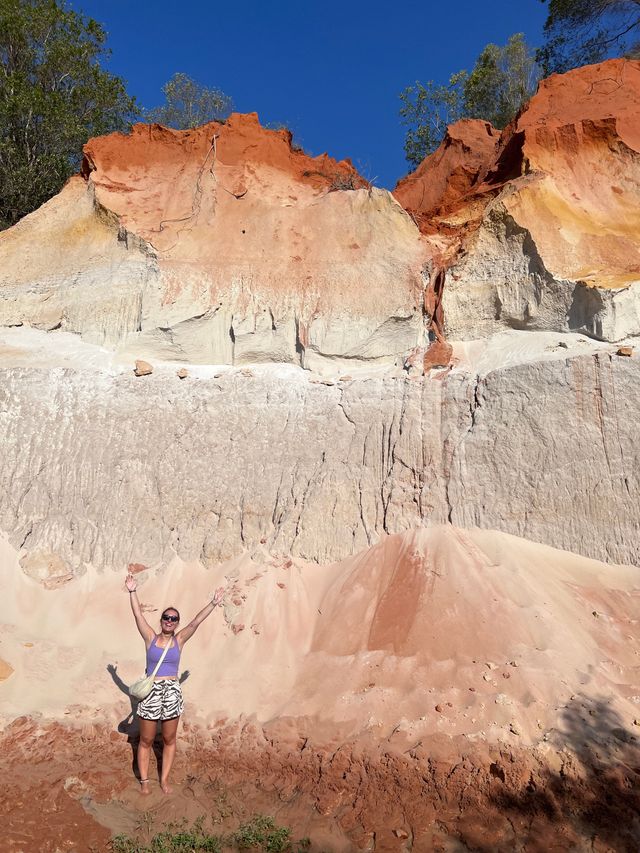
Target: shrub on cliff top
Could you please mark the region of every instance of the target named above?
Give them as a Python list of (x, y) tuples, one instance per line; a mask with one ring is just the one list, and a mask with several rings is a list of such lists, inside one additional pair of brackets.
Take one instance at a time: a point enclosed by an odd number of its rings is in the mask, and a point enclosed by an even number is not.
[(204, 87), (185, 74), (180, 72), (175, 74), (164, 86), (165, 104), (147, 112), (145, 117), (149, 120), (180, 130), (192, 129), (208, 122), (225, 118), (231, 110), (232, 104), (231, 98), (218, 89)]
[(60, 190), (66, 179), (78, 169), (82, 146), (90, 136), (126, 129), (132, 116), (137, 112), (134, 99), (127, 95), (123, 80), (102, 69), (99, 62), (108, 56), (105, 31), (99, 23), (66, 7), (64, 0), (0, 0), (0, 228), (10, 225), (39, 206)]

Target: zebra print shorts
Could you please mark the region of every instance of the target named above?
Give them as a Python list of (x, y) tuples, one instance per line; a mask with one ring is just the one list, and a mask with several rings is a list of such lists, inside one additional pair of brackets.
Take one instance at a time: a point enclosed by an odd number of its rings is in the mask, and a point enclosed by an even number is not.
[(167, 720), (180, 716), (183, 712), (183, 700), (179, 680), (159, 680), (154, 683), (151, 693), (140, 702), (137, 708), (137, 714), (140, 718), (148, 720)]

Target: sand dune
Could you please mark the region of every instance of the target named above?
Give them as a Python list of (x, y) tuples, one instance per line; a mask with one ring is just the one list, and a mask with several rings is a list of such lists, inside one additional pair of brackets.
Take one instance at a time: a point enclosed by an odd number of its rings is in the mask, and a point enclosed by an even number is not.
[[(205, 623), (185, 651), (187, 719), (204, 724), (223, 718), (253, 717), (261, 723), (281, 716), (338, 725), (351, 735), (399, 724), (408, 736), (440, 734), (534, 743), (556, 727), (562, 708), (573, 694), (605, 695), (630, 726), (640, 714), (640, 607), (640, 572), (634, 567), (610, 566), (496, 532), (439, 526), (386, 537), (378, 545), (342, 562), (323, 567), (260, 551), (235, 559), (208, 571), (198, 564), (174, 563), (165, 573), (142, 572), (140, 595), (152, 623), (164, 605), (176, 604), (187, 619), (205, 603), (207, 593), (221, 582), (228, 585), (224, 611)], [(113, 665), (126, 683), (142, 670), (143, 650), (118, 575), (90, 571), (59, 588), (46, 590), (21, 570), (10, 546), (2, 545), (2, 658), (13, 671), (3, 682), (0, 711), (5, 719), (24, 713), (41, 714), (48, 719), (113, 721), (127, 714), (129, 703), (106, 668)]]
[[(377, 851), (420, 850), (457, 850), (458, 838), (473, 849), (507, 851), (526, 841), (532, 849), (587, 850), (593, 833), (612, 843), (601, 850), (627, 850), (634, 833), (637, 724), (640, 717), (640, 572), (635, 567), (607, 565), (496, 532), (439, 526), (386, 537), (378, 545), (342, 562), (320, 567), (261, 549), (210, 569), (175, 561), (167, 570), (140, 572), (140, 597), (151, 622), (171, 602), (188, 618), (220, 582), (228, 585), (224, 609), (207, 620), (183, 653), (185, 708), (176, 773), (177, 793), (166, 806), (159, 791), (143, 806), (130, 766), (136, 728), (124, 686), (142, 672), (143, 651), (118, 574), (93, 570), (49, 590), (20, 570), (17, 553), (4, 541), (0, 551), (0, 659), (1, 771), (14, 782), (0, 797), (0, 808), (11, 817), (4, 832), (13, 850), (36, 824), (43, 849), (54, 850), (63, 833), (103, 846), (112, 831), (134, 832), (145, 807), (168, 820), (221, 811), (220, 825), (234, 825), (248, 809), (272, 813), (327, 851), (368, 850), (375, 836)], [(610, 798), (595, 815), (591, 803)]]

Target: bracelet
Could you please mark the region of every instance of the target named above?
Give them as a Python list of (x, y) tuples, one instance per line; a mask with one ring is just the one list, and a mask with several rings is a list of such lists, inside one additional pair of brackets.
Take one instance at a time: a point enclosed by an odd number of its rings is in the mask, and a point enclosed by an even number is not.
[(132, 590), (130, 590), (128, 591), (130, 595), (136, 592), (138, 590), (136, 589)]

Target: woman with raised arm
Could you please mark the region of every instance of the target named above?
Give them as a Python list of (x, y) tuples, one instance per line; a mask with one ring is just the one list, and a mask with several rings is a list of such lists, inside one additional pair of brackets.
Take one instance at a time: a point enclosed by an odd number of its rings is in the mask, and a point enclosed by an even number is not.
[(180, 616), (177, 608), (169, 607), (163, 609), (160, 622), (160, 633), (156, 633), (144, 618), (136, 592), (137, 582), (130, 572), (126, 578), (125, 584), (129, 594), (131, 606), (138, 630), (145, 641), (147, 653), (146, 671), (148, 675), (152, 673), (165, 649), (169, 647), (157, 673), (151, 693), (139, 703), (137, 710), (140, 728), (140, 738), (137, 755), (137, 760), (142, 794), (149, 795), (149, 762), (157, 727), (157, 721), (161, 721), (163, 743), (161, 779), (161, 789), (166, 795), (173, 791), (167, 782), (176, 751), (176, 737), (180, 716), (183, 710), (183, 702), (178, 673), (181, 650), (185, 642), (191, 638), (199, 626), (223, 600), (224, 588), (217, 589), (210, 603), (204, 608), (183, 628), (178, 630)]

